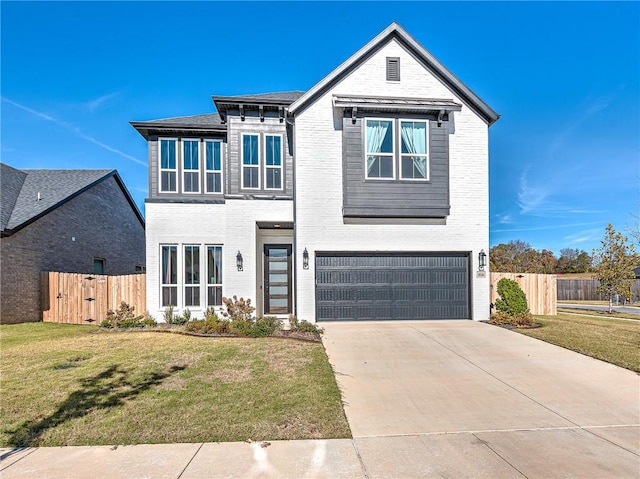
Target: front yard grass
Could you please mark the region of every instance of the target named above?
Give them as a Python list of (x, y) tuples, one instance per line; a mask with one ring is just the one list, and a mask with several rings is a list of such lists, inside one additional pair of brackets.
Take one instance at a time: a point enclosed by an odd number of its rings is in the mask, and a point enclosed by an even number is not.
[(572, 314), (564, 314), (560, 313), (556, 316), (536, 316), (536, 321), (541, 323), (542, 327), (535, 329), (516, 329), (517, 332), (611, 363), (636, 372), (640, 372), (640, 322), (597, 318)]
[(96, 327), (38, 323), (0, 326), (0, 447), (232, 441), (351, 437), (343, 410), (340, 393), (322, 344), (275, 338), (205, 338), (155, 332), (101, 332)]

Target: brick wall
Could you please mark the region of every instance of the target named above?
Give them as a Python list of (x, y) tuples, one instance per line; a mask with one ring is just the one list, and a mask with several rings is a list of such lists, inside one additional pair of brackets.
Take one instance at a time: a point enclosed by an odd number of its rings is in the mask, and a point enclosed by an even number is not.
[(2, 238), (0, 245), (1, 256), (0, 271), (1, 284), (0, 323), (32, 322), (41, 320), (39, 284), (39, 271), (50, 271), (92, 273), (94, 257), (105, 258), (105, 274), (114, 275), (134, 273), (136, 265), (145, 265), (145, 232), (122, 192), (115, 179), (111, 177), (9, 237)]

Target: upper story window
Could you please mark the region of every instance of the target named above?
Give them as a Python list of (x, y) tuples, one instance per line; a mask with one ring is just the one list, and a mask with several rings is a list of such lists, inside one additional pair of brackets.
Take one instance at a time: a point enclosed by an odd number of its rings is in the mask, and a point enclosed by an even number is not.
[(279, 135), (265, 135), (265, 189), (282, 189), (282, 137)]
[(365, 169), (367, 179), (392, 179), (395, 177), (394, 158), (394, 124), (393, 120), (387, 119), (366, 119), (366, 162)]
[(401, 178), (412, 180), (428, 180), (428, 170), (427, 165), (428, 161), (427, 150), (427, 121), (400, 121), (401, 143)]
[(186, 193), (199, 193), (200, 189), (199, 162), (199, 140), (183, 140), (183, 191)]
[(205, 187), (205, 193), (222, 193), (222, 142), (218, 141), (213, 141), (207, 140), (205, 143), (205, 166), (206, 170)]
[(177, 192), (177, 175), (176, 146), (177, 140), (173, 139), (161, 139), (159, 147), (160, 149), (160, 192)]
[[(429, 179), (428, 148), (428, 122), (424, 120), (367, 119), (365, 135), (366, 139), (365, 170), (365, 179), (383, 179), (390, 180), (395, 179), (424, 181)], [(399, 128), (399, 135), (395, 133)], [(395, 147), (399, 142), (399, 148)]]
[(260, 189), (259, 174), (259, 138), (257, 134), (242, 134), (242, 189)]

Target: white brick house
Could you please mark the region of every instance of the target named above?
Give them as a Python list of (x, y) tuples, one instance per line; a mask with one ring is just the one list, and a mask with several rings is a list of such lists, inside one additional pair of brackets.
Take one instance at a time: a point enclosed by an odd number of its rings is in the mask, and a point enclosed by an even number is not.
[(178, 311), (188, 308), (197, 317), (209, 306), (220, 307), (221, 297), (236, 295), (253, 299), (257, 315), (295, 315), (304, 320), (489, 319), (489, 278), (478, 261), (488, 246), (488, 127), (500, 117), (395, 22), (308, 91), (227, 97), (213, 96), (218, 113), (131, 123), (149, 143), (150, 191), (146, 204), (147, 294), (149, 311), (158, 316), (170, 304)]

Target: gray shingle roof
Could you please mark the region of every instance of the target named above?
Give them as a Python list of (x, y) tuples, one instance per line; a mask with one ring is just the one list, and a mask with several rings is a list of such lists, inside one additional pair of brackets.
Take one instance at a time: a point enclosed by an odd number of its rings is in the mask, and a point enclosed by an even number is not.
[(8, 223), (15, 205), (18, 198), (27, 174), (21, 171), (4, 164), (0, 163), (0, 192), (1, 196), (0, 201), (0, 231), (4, 231)]
[(195, 128), (206, 129), (210, 128), (215, 129), (221, 127), (227, 128), (222, 123), (220, 117), (216, 112), (212, 114), (207, 114), (187, 116), (176, 117), (145, 121), (131, 122), (134, 127), (151, 128)]
[[(91, 186), (109, 176), (116, 174), (116, 170), (49, 170), (45, 169), (29, 170), (17, 170), (2, 164), (2, 233), (16, 230), (52, 210), (86, 188)], [(16, 196), (16, 192), (19, 177), (18, 173), (22, 173), (22, 183)], [(11, 190), (5, 197), (5, 180)], [(10, 205), (12, 198), (15, 198), (14, 204)]]
[(253, 103), (264, 102), (275, 103), (290, 104), (302, 96), (306, 92), (294, 90), (294, 91), (273, 92), (260, 94), (227, 96), (213, 96), (213, 101), (223, 100), (226, 102), (234, 101), (240, 103), (240, 102)]

